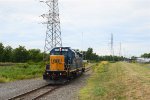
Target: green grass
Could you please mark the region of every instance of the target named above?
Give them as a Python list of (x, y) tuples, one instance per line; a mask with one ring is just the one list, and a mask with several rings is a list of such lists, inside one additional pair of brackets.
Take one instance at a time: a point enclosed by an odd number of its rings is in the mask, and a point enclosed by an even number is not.
[(122, 77), (124, 73), (123, 74), (123, 70), (119, 65), (118, 63), (117, 66), (114, 66), (114, 64), (104, 63), (100, 63), (102, 64), (99, 64), (93, 68), (94, 72), (92, 73), (94, 73), (90, 78), (87, 83), (89, 83), (84, 88), (80, 90), (80, 94), (79, 96), (80, 100), (111, 100), (115, 99), (118, 100), (126, 98), (122, 95), (122, 92), (125, 88), (125, 86), (122, 81)]
[(41, 77), (44, 71), (44, 64), (42, 64), (38, 63), (40, 64), (36, 64), (28, 65), (30, 64), (25, 64), (19, 65), (21, 64), (10, 66), (6, 66), (0, 67), (0, 81), (1, 83), (13, 81), (18, 80), (28, 79), (32, 78)]
[[(146, 64), (130, 63), (121, 62), (113, 63), (101, 62), (101, 63), (96, 65), (93, 69), (93, 72), (90, 78), (88, 79), (87, 84), (85, 87), (80, 90), (79, 95), (79, 99), (82, 100), (137, 100), (136, 98), (138, 98), (138, 100), (147, 100), (150, 96), (147, 94), (150, 94), (150, 71), (149, 66), (150, 64)], [(142, 88), (142, 92), (141, 90)], [(145, 94), (142, 94), (143, 93)]]

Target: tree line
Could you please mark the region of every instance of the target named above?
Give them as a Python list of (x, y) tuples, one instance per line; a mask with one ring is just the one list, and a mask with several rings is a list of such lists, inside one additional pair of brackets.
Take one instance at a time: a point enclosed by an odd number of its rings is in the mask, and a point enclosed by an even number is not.
[[(32, 62), (39, 62), (43, 60), (43, 51), (42, 53), (40, 49), (31, 49), (27, 50), (24, 46), (19, 46), (19, 47), (14, 49), (10, 46), (3, 47), (5, 46), (1, 43), (0, 44), (0, 62), (13, 62), (17, 63)], [(88, 48), (87, 51), (82, 51), (83, 55), (83, 59), (85, 60), (96, 61), (119, 61), (124, 60), (124, 57), (112, 56), (100, 56), (95, 53), (94, 53), (92, 48)]]
[(145, 53), (141, 55), (141, 57), (146, 58), (150, 58), (150, 53)]
[(117, 56), (110, 56), (112, 55), (108, 56), (100, 56), (95, 53), (94, 53), (92, 48), (88, 48), (88, 50), (87, 51), (83, 51), (83, 59), (89, 60), (93, 61), (91, 60), (96, 61), (123, 61), (125, 59), (122, 55), (121, 57)]
[(13, 62), (22, 63), (31, 61), (32, 62), (38, 62), (43, 60), (43, 53), (39, 50), (41, 49), (31, 49), (27, 50), (24, 46), (19, 46), (19, 47), (14, 49), (10, 46), (3, 47), (5, 46), (1, 43), (0, 44), (0, 62)]

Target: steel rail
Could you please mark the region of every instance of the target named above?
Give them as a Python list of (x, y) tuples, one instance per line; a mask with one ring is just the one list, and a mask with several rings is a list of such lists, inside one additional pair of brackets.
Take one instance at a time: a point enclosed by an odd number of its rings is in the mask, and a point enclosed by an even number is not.
[(59, 88), (61, 87), (59, 86), (57, 86), (53, 88), (42, 94), (37, 96), (38, 97), (35, 97), (31, 100), (38, 100), (43, 97), (54, 91)]
[[(13, 97), (8, 99), (9, 100), (14, 100), (19, 99), (20, 100), (21, 98), (25, 99), (22, 97), (24, 97), (33, 93), (39, 90), (41, 90), (49, 86), (50, 85), (46, 85), (44, 86), (43, 86), (39, 88), (34, 89), (30, 91), (24, 93)], [(47, 89), (47, 91), (33, 98), (32, 100), (37, 100), (50, 93), (61, 87), (62, 86), (54, 86), (53, 88), (49, 89)], [(88, 67), (85, 69), (85, 72), (87, 72), (91, 70), (92, 66)]]
[[(8, 99), (9, 100), (14, 100), (19, 99), (19, 100), (24, 97), (33, 93), (37, 91), (45, 88), (49, 86), (50, 85), (47, 85), (43, 86), (39, 88), (34, 89), (30, 91), (24, 93), (13, 97)], [(50, 89), (48, 93), (49, 93), (58, 88), (58, 87), (59, 86), (55, 87), (51, 89)], [(43, 95), (45, 94), (40, 94)], [(39, 97), (41, 96), (36, 96)], [(47, 94), (47, 93), (46, 92), (46, 94)], [(32, 100), (33, 100), (33, 99), (32, 98)]]

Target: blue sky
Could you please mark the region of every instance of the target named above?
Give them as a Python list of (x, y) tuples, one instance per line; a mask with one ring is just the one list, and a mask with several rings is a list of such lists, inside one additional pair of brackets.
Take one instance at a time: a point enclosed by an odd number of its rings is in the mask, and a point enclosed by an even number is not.
[[(150, 52), (150, 5), (150, 0), (59, 0), (60, 15), (62, 35), (63, 45), (65, 46), (69, 46), (76, 49), (81, 49), (85, 50), (89, 47), (92, 47), (97, 54), (102, 55), (106, 55), (110, 54), (110, 36), (112, 32), (114, 35), (114, 50), (116, 55), (120, 54), (119, 53), (119, 47), (120, 41), (122, 44), (122, 55), (127, 56), (133, 56), (131, 55), (139, 56), (145, 52)], [(15, 48), (19, 45), (24, 45), (27, 49), (38, 48), (43, 50), (45, 35), (46, 27), (40, 23), (44, 20), (38, 16), (44, 13), (48, 10), (46, 6), (37, 0), (0, 0), (0, 40), (5, 46), (9, 45)], [(83, 32), (83, 38), (81, 37)]]

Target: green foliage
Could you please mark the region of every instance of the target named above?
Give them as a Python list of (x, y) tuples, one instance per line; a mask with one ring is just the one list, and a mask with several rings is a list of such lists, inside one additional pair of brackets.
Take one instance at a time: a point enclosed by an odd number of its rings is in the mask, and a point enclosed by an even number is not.
[(0, 83), (5, 83), (10, 81), (6, 78), (2, 77), (0, 77)]
[(145, 54), (141, 55), (141, 57), (146, 58), (150, 58), (150, 53), (143, 53)]
[(43, 59), (43, 55), (40, 50), (41, 49), (31, 49), (27, 52), (29, 52), (29, 59), (32, 59), (33, 62), (38, 62), (42, 60)]
[(27, 79), (38, 77), (41, 77), (44, 71), (45, 67), (44, 68), (43, 64), (30, 65), (28, 64), (19, 64), (14, 66), (10, 66), (6, 67), (8, 66), (2, 67), (0, 67), (0, 82), (6, 82), (18, 80)]
[(86, 53), (86, 57), (88, 60), (92, 60), (93, 53), (93, 49), (92, 48), (88, 48), (88, 49)]
[(111, 62), (119, 61), (123, 61), (124, 59), (123, 55), (122, 57), (117, 56), (113, 56), (109, 55), (111, 56), (100, 56), (99, 59), (101, 61), (113, 61)]
[(38, 49), (32, 49), (28, 50), (23, 46), (19, 46), (19, 47), (14, 49), (10, 46), (8, 46), (4, 47), (2, 43), (0, 43), (0, 62), (11, 62), (20, 63), (31, 62), (29, 63), (34, 62), (32, 63), (37, 62), (39, 62), (43, 60), (43, 53), (40, 53), (42, 52)]
[(102, 96), (106, 93), (106, 89), (105, 88), (101, 86), (102, 87), (98, 86), (100, 87), (95, 86), (92, 90), (94, 92), (92, 93), (96, 95), (94, 96)]
[(89, 60), (93, 61), (91, 60), (95, 61), (98, 61), (99, 60), (99, 56), (95, 53), (93, 53), (93, 49), (92, 48), (88, 48), (88, 50), (87, 51), (83, 51), (83, 56), (84, 54), (83, 59)]
[(3, 62), (11, 62), (13, 58), (13, 51), (12, 47), (8, 46), (4, 48), (3, 55)]
[(24, 48), (26, 47), (20, 46), (13, 51), (14, 58), (14, 62), (26, 62), (28, 59), (29, 54), (27, 50)]
[(29, 68), (29, 64), (17, 64), (16, 67), (21, 68), (25, 68), (23, 69)]
[[(45, 54), (40, 51), (40, 49), (32, 49), (28, 50), (23, 46), (19, 46), (19, 47), (14, 49), (9, 46), (5, 47), (4, 47), (2, 43), (0, 43), (0, 62), (8, 62), (23, 63), (27, 63), (27, 62), (31, 64), (31, 63), (40, 62), (43, 60), (43, 56), (44, 54), (46, 58), (47, 56), (47, 61), (49, 61), (49, 54)], [(87, 51), (82, 51), (83, 55), (83, 59), (88, 60), (92, 62), (107, 61), (121, 61), (125, 58), (124, 57), (110, 56), (100, 56), (93, 52), (93, 48), (88, 48)]]
[(109, 55), (111, 56), (100, 56), (95, 53), (94, 53), (92, 48), (88, 48), (88, 50), (87, 51), (83, 51), (83, 59), (84, 59), (92, 61), (97, 61), (95, 62), (100, 61), (123, 61), (124, 59), (124, 57), (113, 56)]
[(0, 62), (2, 62), (3, 57), (4, 47), (2, 43), (0, 43)]
[(93, 74), (89, 79), (87, 83), (88, 83), (84, 88), (80, 90), (80, 92), (79, 99), (82, 100), (110, 100), (115, 99), (117, 100), (124, 99), (124, 96), (122, 94), (125, 89), (125, 86), (123, 82), (122, 81), (122, 77), (124, 74), (123, 70), (120, 66), (118, 62), (117, 64), (115, 63), (101, 62), (101, 63), (96, 65), (96, 66), (93, 67)]

